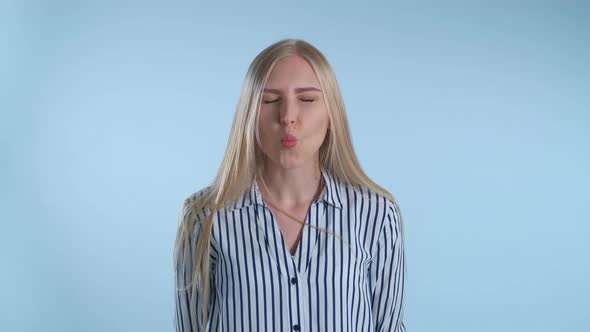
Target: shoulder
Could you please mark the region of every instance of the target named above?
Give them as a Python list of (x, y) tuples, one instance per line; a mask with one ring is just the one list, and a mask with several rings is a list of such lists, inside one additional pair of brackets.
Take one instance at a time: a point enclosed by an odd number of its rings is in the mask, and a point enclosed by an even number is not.
[(210, 191), (211, 187), (212, 186), (206, 186), (194, 192), (184, 199), (184, 202), (183, 207), (186, 207), (192, 204), (201, 199)]
[(194, 223), (197, 228), (206, 215), (207, 209), (203, 207), (203, 200), (205, 199), (211, 188), (211, 186), (206, 186), (194, 192), (189, 195), (184, 199), (180, 213), (179, 222), (183, 224), (184, 226), (189, 227)]
[[(390, 193), (384, 193), (365, 186), (346, 186), (350, 200), (349, 207), (350, 207), (356, 204), (358, 209), (360, 204), (362, 207), (362, 213), (368, 213), (376, 215), (374, 227), (380, 234), (385, 227), (392, 227), (395, 229), (401, 228), (401, 217), (400, 208), (397, 202)], [(370, 209), (370, 212), (366, 211)]]
[(357, 202), (362, 202), (365, 204), (370, 204), (372, 208), (377, 208), (381, 210), (381, 211), (386, 210), (390, 213), (395, 214), (399, 209), (396, 202), (392, 198), (391, 194), (387, 195), (383, 193), (363, 185), (355, 185), (343, 184), (343, 190), (346, 194), (348, 196), (348, 200), (354, 203), (355, 199)]

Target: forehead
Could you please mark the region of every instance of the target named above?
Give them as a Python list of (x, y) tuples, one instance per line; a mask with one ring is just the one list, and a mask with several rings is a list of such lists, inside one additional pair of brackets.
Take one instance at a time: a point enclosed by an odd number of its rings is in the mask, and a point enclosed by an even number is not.
[(303, 57), (296, 55), (290, 55), (277, 61), (273, 67), (266, 82), (265, 87), (278, 89), (283, 88), (287, 88), (290, 86), (313, 86), (319, 88), (319, 82), (315, 73), (311, 65)]

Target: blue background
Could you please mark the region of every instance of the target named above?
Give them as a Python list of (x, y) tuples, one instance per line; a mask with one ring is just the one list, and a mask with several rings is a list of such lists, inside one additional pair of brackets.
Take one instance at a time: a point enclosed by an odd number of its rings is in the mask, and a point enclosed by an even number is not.
[(343, 92), (356, 151), (367, 173), (396, 196), (405, 218), (407, 270), (405, 318), (408, 331), (589, 331), (590, 220), (588, 216), (590, 156), (590, 8), (587, 2), (557, 1), (370, 3), (265, 2), (213, 5), (207, 2), (39, 1), (10, 1), (0, 4), (1, 70), (0, 75), (1, 203), (0, 331), (173, 331), (173, 279), (172, 256), (178, 215), (183, 199), (212, 181), (222, 158), (240, 89), (249, 62), (266, 46), (284, 37), (303, 38), (318, 47), (332, 63)]

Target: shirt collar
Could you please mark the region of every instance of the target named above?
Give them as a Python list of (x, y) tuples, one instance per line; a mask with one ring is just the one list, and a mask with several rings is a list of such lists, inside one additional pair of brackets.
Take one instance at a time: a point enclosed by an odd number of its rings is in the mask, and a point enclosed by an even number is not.
[[(321, 174), (324, 180), (324, 184), (322, 191), (317, 199), (314, 203), (319, 201), (323, 201), (341, 210), (343, 205), (341, 200), (340, 185), (339, 181), (327, 170), (321, 167)], [(264, 202), (256, 179), (254, 179), (250, 187), (233, 205), (233, 209), (238, 209), (255, 204), (267, 207), (266, 203)]]

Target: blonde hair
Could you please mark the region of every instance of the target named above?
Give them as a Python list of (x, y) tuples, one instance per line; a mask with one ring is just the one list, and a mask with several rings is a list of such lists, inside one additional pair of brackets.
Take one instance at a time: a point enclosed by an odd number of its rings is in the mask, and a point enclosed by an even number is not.
[[(212, 184), (185, 200), (179, 218), (179, 223), (174, 252), (174, 267), (177, 274), (196, 276), (190, 280), (190, 284), (180, 288), (176, 286), (176, 291), (185, 291), (188, 286), (192, 288), (190, 299), (190, 312), (196, 312), (196, 292), (202, 289), (202, 330), (206, 331), (209, 296), (209, 253), (214, 217), (217, 211), (238, 198), (249, 189), (257, 174), (261, 172), (263, 156), (258, 143), (258, 112), (265, 83), (272, 68), (279, 59), (291, 55), (301, 56), (311, 65), (319, 81), (331, 125), (319, 150), (320, 166), (326, 169), (338, 180), (351, 185), (365, 187), (389, 199), (396, 205), (401, 222), (401, 211), (394, 197), (385, 189), (373, 182), (363, 171), (354, 151), (342, 96), (334, 73), (328, 61), (320, 51), (304, 40), (291, 38), (281, 40), (269, 46), (256, 56), (250, 65), (243, 83), (239, 100), (236, 109), (224, 157)], [(193, 254), (191, 243), (191, 235), (197, 227), (199, 230)], [(196, 332), (197, 319), (192, 315), (191, 324)], [(192, 271), (185, 270), (192, 265)]]

